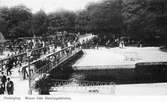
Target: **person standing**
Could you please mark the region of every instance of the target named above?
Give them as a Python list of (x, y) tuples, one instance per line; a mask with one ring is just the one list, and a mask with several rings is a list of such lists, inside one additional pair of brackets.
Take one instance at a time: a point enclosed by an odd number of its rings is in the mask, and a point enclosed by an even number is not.
[(138, 43), (138, 47), (142, 47), (142, 42), (141, 39)]
[(99, 48), (98, 41), (96, 45), (97, 51)]
[(11, 58), (8, 60), (7, 67), (7, 74), (8, 76), (10, 72), (10, 76), (12, 74), (11, 70), (13, 67), (13, 61), (14, 63), (13, 58)]
[(7, 80), (5, 74), (4, 76), (4, 72), (2, 72), (2, 76), (1, 81), (5, 91), (5, 85), (7, 84), (5, 84)]
[(4, 88), (5, 90), (4, 86), (1, 81), (0, 83), (0, 95), (4, 94), (4, 90), (5, 92)]
[(6, 87), (8, 95), (13, 95), (14, 88), (14, 84), (13, 81), (10, 80), (10, 78), (7, 78), (7, 86), (6, 84), (7, 89)]

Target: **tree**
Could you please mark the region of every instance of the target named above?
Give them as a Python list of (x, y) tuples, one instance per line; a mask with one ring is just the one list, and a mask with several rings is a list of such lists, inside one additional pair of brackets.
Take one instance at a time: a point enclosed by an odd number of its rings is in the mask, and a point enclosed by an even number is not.
[(165, 0), (151, 0), (149, 3), (148, 12), (151, 12), (154, 16), (154, 26), (155, 24), (154, 30), (153, 28), (155, 38), (160, 38), (158, 39), (162, 42), (160, 43), (165, 43), (167, 42), (167, 38), (166, 34), (167, 30), (167, 8), (166, 9), (167, 5), (167, 1)]
[(83, 11), (81, 12), (79, 12), (75, 20), (75, 27), (76, 31), (80, 32), (84, 32), (85, 33), (90, 31), (91, 29), (91, 27), (89, 23), (90, 23), (90, 17), (88, 13), (89, 12)]
[(9, 29), (10, 37), (16, 38), (19, 37), (21, 37), (31, 36), (30, 30), (31, 26), (31, 20), (32, 14), (30, 10), (31, 9), (25, 8), (27, 7), (20, 5), (22, 6), (17, 6), (10, 8), (10, 13), (9, 18), (10, 18), (9, 22), (10, 26), (9, 24), (10, 31)]
[(34, 35), (41, 36), (45, 36), (46, 32), (47, 34), (48, 26), (48, 18), (44, 11), (41, 10), (32, 16), (31, 31), (33, 34)]
[(100, 36), (104, 36), (111, 37), (114, 35), (117, 35), (123, 33), (123, 28), (122, 30), (123, 24), (121, 11), (122, 7), (121, 0), (107, 0), (97, 3), (92, 3), (87, 6), (86, 10), (80, 12), (78, 16), (77, 21), (78, 21), (76, 27), (83, 31), (94, 32), (96, 34), (100, 34)]
[(4, 35), (6, 39), (8, 36), (8, 32), (9, 18), (9, 9), (6, 7), (2, 7), (4, 8), (0, 8), (0, 33), (1, 31)]
[[(167, 3), (165, 0), (129, 0), (125, 0), (123, 4), (122, 15), (123, 13), (124, 19), (124, 23), (126, 26), (126, 30), (129, 36), (136, 39), (141, 39), (147, 43), (153, 43), (151, 44), (157, 43), (161, 43), (162, 40), (165, 41), (166, 37), (165, 32), (167, 31), (165, 31), (167, 23), (166, 20), (165, 6)], [(163, 39), (161, 39), (162, 37)]]
[(7, 25), (8, 25), (5, 20), (1, 17), (0, 18), (0, 32), (2, 32), (5, 36), (7, 33)]
[(21, 6), (17, 6), (10, 8), (1, 8), (0, 11), (0, 15), (3, 20), (4, 18), (5, 23), (6, 23), (4, 27), (6, 28), (4, 28), (5, 36), (8, 38), (14, 38), (26, 36), (30, 36), (31, 35), (30, 32), (30, 26), (32, 25), (30, 25), (32, 14), (30, 10), (31, 9), (29, 9), (24, 6), (20, 5)]
[(44, 11), (40, 11), (34, 14), (32, 14), (30, 10), (24, 6), (17, 6), (10, 8), (4, 7), (0, 9), (0, 30), (6, 38), (14, 38), (28, 36), (33, 36), (34, 34), (38, 36), (46, 36), (46, 33), (52, 33), (60, 31), (63, 32), (65, 31), (70, 32), (80, 32), (85, 33), (90, 32), (98, 34), (102, 37), (109, 39), (122, 36), (127, 36), (133, 39), (142, 40), (147, 43), (167, 43), (167, 38), (166, 34), (167, 30), (167, 7), (166, 9), (167, 1), (165, 0), (105, 0), (103, 1), (89, 4), (85, 9), (78, 12), (64, 11), (55, 12), (48, 15), (46, 15)]
[(49, 15), (49, 28), (53, 30), (54, 31), (63, 31), (74, 32), (75, 28), (75, 24), (76, 14), (72, 12), (66, 11), (62, 11), (60, 12), (56, 12)]
[(143, 26), (145, 26), (145, 19), (146, 19), (145, 17), (147, 13), (146, 10), (147, 4), (146, 6), (146, 1), (144, 0), (125, 0), (123, 4), (122, 14), (124, 18), (124, 24), (126, 27), (126, 31), (128, 35), (134, 38), (138, 38), (140, 39), (144, 36), (141, 36), (145, 33), (144, 32)]

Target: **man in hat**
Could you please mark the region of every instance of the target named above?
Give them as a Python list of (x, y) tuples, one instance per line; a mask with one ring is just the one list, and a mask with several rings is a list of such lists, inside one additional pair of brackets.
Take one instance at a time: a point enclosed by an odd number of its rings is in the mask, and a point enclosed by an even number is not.
[(10, 78), (7, 78), (7, 83), (6, 87), (8, 95), (13, 95), (14, 88), (14, 84), (13, 81), (10, 80)]
[(5, 84), (7, 80), (6, 75), (5, 77), (4, 72), (2, 72), (2, 76), (1, 80), (3, 87), (4, 85), (4, 91), (5, 89)]

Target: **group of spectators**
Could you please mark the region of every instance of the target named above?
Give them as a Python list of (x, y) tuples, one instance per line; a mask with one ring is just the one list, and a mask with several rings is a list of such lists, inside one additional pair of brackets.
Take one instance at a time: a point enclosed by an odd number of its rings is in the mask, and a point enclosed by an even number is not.
[[(10, 52), (7, 57), (11, 57), (22, 54), (28, 52), (33, 49), (34, 51), (32, 53), (32, 57), (33, 55), (35, 60), (36, 59), (40, 57), (41, 53), (46, 54), (48, 51), (48, 53), (52, 50), (56, 49), (59, 46), (61, 49), (71, 45), (77, 40), (76, 36), (61, 36), (59, 37), (53, 37), (55, 38), (48, 37), (44, 38), (40, 37), (24, 38), (15, 39), (10, 41), (8, 41), (7, 45), (4, 50), (6, 50)], [(24, 59), (17, 57), (15, 57), (17, 58), (13, 60), (24, 60)]]
[(11, 80), (8, 76), (8, 79), (5, 74), (2, 72), (1, 74), (0, 87), (0, 95), (7, 93), (9, 95), (13, 95), (14, 89), (14, 84), (12, 80), (11, 82)]
[(128, 37), (116, 37), (110, 38), (106, 36), (96, 36), (91, 39), (83, 39), (82, 43), (81, 44), (82, 48), (87, 48), (85, 49), (90, 48), (98, 48), (100, 46), (110, 47), (114, 47), (125, 48), (125, 46), (126, 46), (142, 47), (143, 45), (143, 44), (142, 40), (135, 40)]
[(93, 48), (97, 48), (98, 50), (99, 44), (99, 40), (97, 36), (92, 36), (92, 37), (84, 39), (83, 38), (81, 42), (80, 40), (80, 44), (79, 42), (80, 46), (82, 46), (82, 48), (86, 49)]
[[(28, 63), (27, 54), (27, 52), (31, 52), (30, 57), (30, 61), (32, 61), (39, 58), (43, 55), (48, 54), (52, 52), (56, 52), (54, 51), (59, 48), (59, 50), (63, 49), (64, 48), (74, 44), (79, 39), (75, 36), (60, 36), (62, 37), (58, 37), (50, 38), (52, 37), (40, 38), (21, 38), (13, 40), (8, 42), (6, 47), (5, 47), (4, 51), (9, 51), (10, 53), (6, 56), (8, 57), (3, 60), (3, 64), (1, 66), (0, 72), (2, 73), (0, 76), (1, 81), (0, 84), (0, 94), (4, 94), (5, 93), (9, 94), (13, 94), (14, 86), (14, 85), (10, 78), (9, 77), (13, 74), (11, 70), (14, 68), (18, 68), (18, 69), (22, 67), (24, 63)], [(23, 70), (24, 69), (20, 70), (22, 72)], [(9, 88), (10, 85), (12, 88)], [(11, 82), (11, 85), (10, 84)]]
[(33, 49), (40, 48), (45, 46), (45, 44), (44, 40), (37, 38), (30, 38), (32, 39), (28, 38), (30, 39), (24, 38), (20, 38), (18, 39), (12, 40), (8, 42), (7, 43), (6, 50), (10, 51), (10, 53), (11, 51), (13, 55), (20, 54), (26, 52), (28, 50)]

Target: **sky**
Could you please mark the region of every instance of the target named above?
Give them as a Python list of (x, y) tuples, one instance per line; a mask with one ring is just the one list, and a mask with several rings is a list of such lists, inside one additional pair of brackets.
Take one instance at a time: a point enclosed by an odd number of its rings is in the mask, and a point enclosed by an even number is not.
[(33, 14), (34, 13), (42, 9), (43, 10), (47, 13), (49, 13), (55, 11), (62, 10), (66, 10), (75, 11), (83, 9), (91, 2), (97, 2), (102, 0), (0, 0), (0, 5), (1, 7), (4, 6), (10, 7), (18, 5), (22, 5), (20, 4), (24, 5), (32, 10)]

